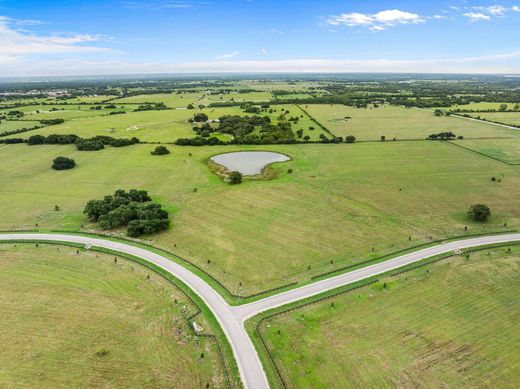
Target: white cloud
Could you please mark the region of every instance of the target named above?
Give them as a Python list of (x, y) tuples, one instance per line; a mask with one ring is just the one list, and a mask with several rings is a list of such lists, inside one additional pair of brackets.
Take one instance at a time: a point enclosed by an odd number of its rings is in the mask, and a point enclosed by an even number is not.
[(45, 76), (119, 74), (174, 73), (238, 73), (242, 72), (255, 73), (273, 73), (277, 72), (294, 73), (388, 72), (403, 73), (495, 73), (518, 74), (518, 63), (520, 59), (520, 52), (512, 52), (497, 54), (470, 57), (452, 58), (408, 59), (373, 59), (367, 60), (345, 59), (341, 60), (323, 59), (254, 60), (249, 61), (215, 60), (204, 62), (180, 63), (147, 62), (101, 61), (73, 60), (44, 60), (36, 62), (28, 60), (11, 64), (4, 64), (0, 67), (3, 76), (23, 76), (36, 75)]
[(207, 5), (209, 3), (205, 2), (184, 0), (160, 0), (156, 1), (150, 0), (137, 1), (131, 0), (126, 1), (121, 1), (120, 4), (127, 8), (136, 9), (149, 9), (153, 10), (170, 9), (183, 9), (196, 8)]
[(235, 57), (241, 53), (238, 51), (234, 51), (234, 52), (223, 54), (216, 57), (214, 58), (217, 60), (223, 60), (230, 59), (234, 57)]
[(470, 12), (462, 14), (467, 17), (472, 21), (487, 21), (491, 20), (491, 17), (488, 15), (481, 13)]
[(266, 54), (267, 53), (267, 49), (263, 48), (262, 47), (261, 52), (262, 54)]
[(495, 5), (487, 7), (487, 10), (490, 14), (495, 15), (503, 15), (507, 10), (506, 8), (500, 5)]
[(514, 6), (510, 9), (515, 12), (520, 12), (520, 6)]
[(0, 61), (17, 57), (38, 54), (79, 53), (105, 51), (107, 50), (96, 46), (81, 45), (84, 43), (100, 41), (100, 36), (85, 34), (78, 35), (60, 36), (48, 35), (50, 36), (32, 34), (26, 31), (17, 30), (11, 26), (17, 23), (9, 18), (0, 15)]
[(352, 27), (357, 26), (366, 27), (373, 31), (380, 31), (392, 26), (408, 24), (415, 24), (425, 21), (417, 14), (396, 9), (392, 9), (390, 10), (385, 10), (374, 14), (352, 13), (345, 13), (340, 15), (332, 16), (326, 20), (328, 24), (336, 26), (344, 25)]

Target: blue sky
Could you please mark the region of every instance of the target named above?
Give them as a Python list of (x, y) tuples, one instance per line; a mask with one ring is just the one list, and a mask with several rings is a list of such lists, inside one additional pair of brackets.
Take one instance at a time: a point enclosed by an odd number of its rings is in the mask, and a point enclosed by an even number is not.
[(205, 72), (445, 72), (468, 73), (520, 73), (520, 1), (384, 1), (288, 0), (168, 0), (54, 1), (0, 0), (0, 75), (6, 76)]

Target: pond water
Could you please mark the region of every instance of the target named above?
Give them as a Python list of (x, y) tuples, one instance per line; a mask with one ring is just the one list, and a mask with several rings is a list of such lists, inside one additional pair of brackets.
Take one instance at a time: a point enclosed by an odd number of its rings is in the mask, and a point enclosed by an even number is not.
[(283, 154), (273, 152), (257, 151), (245, 151), (243, 152), (236, 152), (220, 154), (210, 158), (212, 161), (227, 168), (230, 171), (238, 171), (246, 176), (250, 176), (260, 174), (262, 170), (265, 166), (274, 162), (283, 162), (291, 159)]

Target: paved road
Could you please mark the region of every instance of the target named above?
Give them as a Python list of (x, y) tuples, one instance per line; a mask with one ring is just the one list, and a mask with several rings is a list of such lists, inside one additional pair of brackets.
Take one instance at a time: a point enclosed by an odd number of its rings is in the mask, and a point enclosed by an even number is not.
[(134, 255), (151, 262), (164, 269), (183, 281), (196, 293), (200, 296), (218, 320), (231, 345), (245, 387), (249, 389), (265, 389), (269, 387), (264, 370), (254, 347), (244, 328), (244, 321), (258, 313), (358, 281), (416, 262), (429, 257), (455, 250), (495, 243), (504, 243), (516, 241), (520, 241), (520, 234), (507, 234), (467, 239), (443, 244), (433, 247), (424, 249), (354, 271), (317, 282), (241, 306), (230, 306), (221, 296), (199, 277), (180, 265), (162, 256), (141, 248), (118, 242), (96, 238), (75, 235), (32, 233), (5, 233), (0, 235), (0, 240), (41, 240), (71, 242), (96, 246)]

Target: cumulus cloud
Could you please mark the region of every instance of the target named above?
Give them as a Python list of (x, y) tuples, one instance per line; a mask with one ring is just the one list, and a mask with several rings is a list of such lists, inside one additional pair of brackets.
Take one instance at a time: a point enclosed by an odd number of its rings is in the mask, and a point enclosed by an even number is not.
[(482, 13), (468, 12), (463, 14), (463, 15), (467, 17), (472, 21), (487, 21), (491, 20), (491, 17), (488, 15)]
[(417, 14), (396, 9), (391, 9), (389, 10), (384, 10), (374, 14), (355, 13), (346, 13), (334, 16), (327, 19), (328, 24), (336, 26), (345, 25), (351, 27), (362, 26), (374, 31), (378, 31), (386, 29), (388, 27), (407, 24), (415, 24), (423, 22), (425, 18), (422, 18)]

